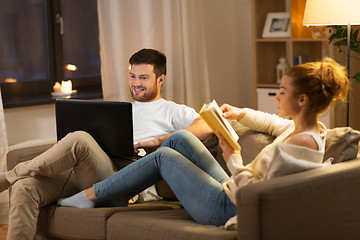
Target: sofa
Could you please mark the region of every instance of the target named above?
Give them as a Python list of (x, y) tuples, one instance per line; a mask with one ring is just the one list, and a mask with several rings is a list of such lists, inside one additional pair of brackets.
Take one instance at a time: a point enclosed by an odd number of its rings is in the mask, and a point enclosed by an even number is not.
[[(237, 230), (226, 230), (221, 226), (207, 226), (196, 223), (181, 205), (164, 181), (160, 181), (156, 186), (158, 193), (163, 199), (158, 201), (131, 204), (127, 207), (117, 207), (86, 209), (49, 205), (42, 208), (38, 220), (37, 239), (185, 239), (244, 239), (249, 240), (284, 239), (288, 240), (321, 239), (360, 239), (360, 163), (359, 146), (360, 132), (349, 128), (335, 128), (329, 130), (326, 140), (326, 150), (324, 159), (332, 158), (332, 165), (292, 174), (245, 186), (237, 192), (237, 203), (238, 225)], [(240, 137), (239, 142), (242, 147), (242, 153), (245, 163), (249, 163), (263, 147), (272, 142), (274, 138), (269, 135), (253, 131), (235, 121), (231, 123)], [(7, 154), (7, 166), (10, 170), (18, 163), (32, 158), (49, 148), (51, 144), (13, 149)], [(227, 171), (216, 136), (212, 135), (203, 142), (223, 167)]]

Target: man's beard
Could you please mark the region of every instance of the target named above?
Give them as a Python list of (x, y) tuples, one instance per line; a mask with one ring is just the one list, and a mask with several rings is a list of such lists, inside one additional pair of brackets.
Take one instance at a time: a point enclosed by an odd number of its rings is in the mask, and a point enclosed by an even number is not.
[(156, 98), (157, 94), (157, 86), (155, 86), (153, 90), (150, 92), (146, 92), (147, 89), (144, 90), (141, 95), (136, 95), (131, 87), (131, 92), (130, 90), (133, 99), (136, 101), (143, 102), (149, 102)]

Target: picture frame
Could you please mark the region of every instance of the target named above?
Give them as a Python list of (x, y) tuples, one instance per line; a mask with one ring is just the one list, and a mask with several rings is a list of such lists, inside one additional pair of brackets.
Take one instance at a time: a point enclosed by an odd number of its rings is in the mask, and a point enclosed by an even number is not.
[(267, 16), (264, 27), (262, 37), (265, 38), (285, 38), (290, 37), (291, 33), (291, 24), (290, 13), (286, 12), (271, 12), (267, 14)]

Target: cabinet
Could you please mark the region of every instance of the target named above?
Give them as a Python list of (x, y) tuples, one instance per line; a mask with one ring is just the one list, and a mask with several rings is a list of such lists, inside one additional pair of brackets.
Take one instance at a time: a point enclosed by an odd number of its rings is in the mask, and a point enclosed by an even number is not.
[(264, 111), (272, 114), (276, 114), (278, 113), (277, 104), (275, 99), (277, 94), (279, 93), (279, 89), (277, 88), (257, 88), (257, 94), (258, 110)]
[[(277, 88), (276, 77), (276, 67), (281, 57), (285, 57), (290, 67), (297, 63), (300, 56), (303, 62), (319, 60), (328, 55), (328, 42), (327, 38), (320, 38), (316, 39), (312, 37), (313, 27), (308, 27), (302, 26), (303, 15), (305, 7), (306, 0), (252, 0), (252, 21), (253, 65), (253, 92), (255, 108), (258, 108), (257, 95), (257, 88)], [(287, 38), (262, 38), (263, 30), (268, 12), (289, 12), (291, 15), (291, 36)]]
[[(258, 105), (257, 109), (266, 112), (274, 114), (277, 114), (278, 110), (277, 108), (277, 104), (275, 100), (276, 95), (279, 93), (279, 88), (257, 88), (257, 101)], [(324, 123), (327, 128), (329, 128), (333, 127), (330, 120), (331, 118), (330, 110), (319, 116), (319, 120), (323, 123)]]

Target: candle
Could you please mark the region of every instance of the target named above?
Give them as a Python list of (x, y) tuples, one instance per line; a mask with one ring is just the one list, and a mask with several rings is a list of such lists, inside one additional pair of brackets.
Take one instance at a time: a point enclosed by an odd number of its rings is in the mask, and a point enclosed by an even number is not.
[(69, 81), (62, 81), (61, 86), (61, 92), (64, 93), (72, 93), (72, 84), (71, 80), (67, 80)]

